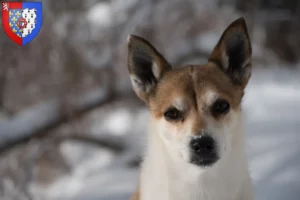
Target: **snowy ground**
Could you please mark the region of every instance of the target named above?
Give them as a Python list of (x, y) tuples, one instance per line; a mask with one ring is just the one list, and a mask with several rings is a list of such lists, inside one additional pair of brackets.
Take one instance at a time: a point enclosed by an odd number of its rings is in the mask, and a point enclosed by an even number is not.
[(285, 199), (290, 200), (299, 200), (300, 198), (300, 113), (300, 108), (298, 103), (300, 102), (300, 91), (299, 87), (300, 81), (300, 76), (299, 72), (275, 70), (275, 72), (267, 71), (257, 71), (253, 74), (253, 78), (247, 92), (244, 105), (247, 116), (247, 140), (251, 174), (254, 181), (257, 199), (260, 200), (281, 200)]
[[(250, 169), (254, 184), (257, 200), (300, 200), (300, 106), (296, 103), (300, 102), (300, 72), (277, 69), (269, 70), (255, 70), (245, 96), (244, 104), (246, 119), (247, 143), (247, 147), (250, 164)], [(123, 200), (128, 199), (130, 195), (135, 189), (138, 172), (136, 169), (130, 169), (123, 166), (107, 167), (116, 158), (111, 153), (107, 152), (99, 151), (99, 154), (86, 157), (76, 164), (72, 173), (55, 183), (46, 192), (51, 194), (51, 199), (64, 199), (80, 200), (85, 199), (94, 200), (98, 199), (109, 200)], [(140, 124), (138, 133), (132, 134), (144, 134), (140, 130), (144, 130), (145, 124), (142, 122), (148, 117), (143, 109), (135, 116), (130, 115), (123, 109), (121, 110), (116, 110), (109, 121), (100, 122), (98, 126), (106, 127), (108, 129), (117, 129), (114, 125), (119, 123), (130, 124), (127, 128)], [(76, 150), (67, 145), (62, 150), (67, 151)], [(131, 152), (139, 154), (140, 149), (138, 148)], [(130, 134), (126, 137), (133, 137)], [(139, 143), (144, 143), (142, 139)], [(137, 139), (133, 141), (137, 144)]]

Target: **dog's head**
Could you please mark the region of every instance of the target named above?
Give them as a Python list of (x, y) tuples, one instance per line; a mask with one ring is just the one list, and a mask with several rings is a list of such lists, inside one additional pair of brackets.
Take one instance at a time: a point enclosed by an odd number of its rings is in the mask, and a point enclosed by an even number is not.
[(241, 102), (245, 88), (251, 75), (251, 47), (244, 18), (240, 18), (232, 23), (224, 32), (212, 53), (207, 64), (201, 65), (189, 65), (184, 67), (173, 69), (163, 56), (147, 41), (137, 36), (129, 36), (128, 41), (128, 65), (133, 88), (136, 93), (142, 100), (146, 102), (150, 110), (156, 132), (164, 142), (169, 153), (189, 163), (195, 164), (199, 166), (210, 166), (229, 152), (240, 126), (240, 121)]

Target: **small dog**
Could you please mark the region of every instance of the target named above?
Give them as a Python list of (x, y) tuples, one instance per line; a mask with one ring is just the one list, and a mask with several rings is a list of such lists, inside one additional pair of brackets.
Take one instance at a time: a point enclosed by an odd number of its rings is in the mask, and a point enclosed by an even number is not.
[(242, 17), (235, 21), (225, 30), (213, 51), (207, 64), (201, 65), (190, 65), (180, 68), (172, 69), (170, 64), (166, 60), (150, 43), (139, 37), (132, 35), (128, 37), (128, 66), (133, 89), (139, 98), (145, 101), (151, 113), (150, 131), (148, 135), (148, 144), (142, 165), (138, 190), (132, 198), (134, 200), (253, 200), (252, 185), (248, 170), (242, 125), (241, 104), (245, 88), (251, 75), (251, 46), (245, 21)]

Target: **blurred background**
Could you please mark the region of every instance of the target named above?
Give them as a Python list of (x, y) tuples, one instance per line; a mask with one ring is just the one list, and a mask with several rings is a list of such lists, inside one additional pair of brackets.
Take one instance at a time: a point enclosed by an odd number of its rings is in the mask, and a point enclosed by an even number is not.
[(296, 0), (96, 0), (43, 0), (43, 26), (37, 37), (26, 46), (20, 47), (7, 37), (2, 27), (0, 33), (0, 200), (127, 200), (136, 188), (139, 164), (145, 143), (148, 115), (145, 105), (136, 97), (132, 91), (127, 70), (126, 58), (127, 54), (126, 38), (130, 34), (139, 35), (151, 41), (174, 66), (205, 63), (224, 29), (234, 20), (241, 16), (245, 17), (252, 42), (253, 54), (253, 74), (247, 89), (243, 104), (246, 119), (247, 149), (254, 186), (257, 200), (300, 200), (300, 51), (300, 1)]

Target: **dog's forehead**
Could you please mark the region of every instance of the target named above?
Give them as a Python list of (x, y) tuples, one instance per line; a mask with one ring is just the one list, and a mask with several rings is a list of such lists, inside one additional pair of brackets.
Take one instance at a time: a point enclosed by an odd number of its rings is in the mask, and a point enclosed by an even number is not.
[(196, 103), (195, 101), (208, 102), (213, 102), (217, 98), (221, 97), (233, 102), (234, 103), (238, 103), (239, 98), (237, 94), (236, 89), (224, 72), (214, 66), (208, 65), (192, 65), (180, 68), (177, 68), (165, 74), (163, 78), (159, 81), (156, 89), (154, 93), (150, 98), (150, 107), (159, 107), (159, 109), (164, 109), (172, 105), (179, 109), (182, 107)]
[(193, 95), (200, 95), (207, 92), (211, 94), (213, 90), (220, 92), (230, 93), (233, 86), (231, 83), (229, 78), (222, 71), (211, 65), (207, 64), (208, 65), (193, 65), (187, 66), (180, 68), (175, 69), (171, 71), (164, 76), (163, 80), (159, 82), (158, 87), (158, 92), (160, 91), (165, 93), (169, 93), (168, 91), (174, 93), (178, 93), (188, 95), (188, 94)]

